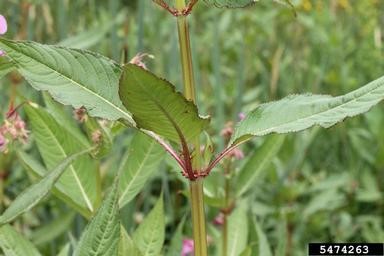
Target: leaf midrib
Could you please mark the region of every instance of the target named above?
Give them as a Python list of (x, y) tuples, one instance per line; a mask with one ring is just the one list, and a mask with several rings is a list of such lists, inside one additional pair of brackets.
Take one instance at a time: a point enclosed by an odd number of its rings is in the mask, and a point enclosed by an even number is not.
[[(63, 74), (53, 68), (42, 62), (37, 60), (37, 59), (32, 57), (24, 52), (18, 51), (11, 45), (5, 44), (9, 47), (15, 51), (21, 53), (25, 56), (46, 67), (55, 73), (59, 76), (64, 78), (77, 85), (85, 91), (99, 98), (106, 103), (124, 115), (131, 124), (135, 124), (130, 114), (123, 110), (119, 107), (114, 104), (86, 87), (82, 85), (78, 82)], [(18, 65), (18, 66), (22, 66), (18, 61), (11, 57)]]
[[(76, 181), (84, 199), (87, 206), (92, 213), (94, 210), (89, 198), (85, 191), (79, 178), (75, 170), (74, 169), (73, 164), (69, 164), (71, 165), (69, 167)], [(44, 121), (42, 122), (49, 132), (55, 141), (58, 146), (59, 149), (65, 158), (69, 156), (67, 154), (65, 151), (62, 147), (60, 143), (54, 134), (46, 123)]]
[[(261, 130), (258, 131), (257, 134), (261, 133), (262, 134), (267, 134), (272, 130), (278, 127), (301, 121), (312, 117), (321, 114), (326, 113), (326, 112), (335, 110), (335, 109), (343, 106), (344, 105), (349, 104), (354, 101), (364, 96), (369, 94), (383, 86), (384, 82), (380, 84), (376, 87), (361, 94), (357, 97), (355, 97), (348, 101), (334, 107), (330, 109), (320, 111), (304, 117), (300, 118), (275, 126), (271, 127), (267, 129)], [(242, 137), (248, 135), (253, 135), (257, 133), (245, 133), (238, 138), (234, 140), (233, 144)], [(342, 96), (340, 96), (332, 99), (330, 100), (335, 100), (338, 98), (346, 97), (349, 94)], [(241, 141), (234, 144), (238, 145), (246, 141)], [(318, 122), (314, 122), (314, 124), (318, 124)], [(349, 116), (348, 113), (347, 116)]]
[[(147, 161), (147, 160), (151, 154), (150, 153), (152, 149), (153, 149), (155, 145), (155, 141), (151, 141), (151, 146), (149, 148), (148, 152), (145, 156), (143, 162), (142, 160), (137, 170), (138, 170), (132, 178), (130, 183), (129, 183), (124, 191), (120, 197), (119, 202), (120, 205), (126, 194), (133, 183), (139, 175), (140, 171), (144, 166), (145, 161)], [(127, 161), (129, 160), (128, 158)]]

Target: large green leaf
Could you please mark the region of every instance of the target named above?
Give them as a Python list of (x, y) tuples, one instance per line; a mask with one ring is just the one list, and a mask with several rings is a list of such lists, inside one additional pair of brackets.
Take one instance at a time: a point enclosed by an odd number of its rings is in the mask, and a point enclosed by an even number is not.
[(0, 228), (0, 246), (5, 256), (42, 256), (30, 241), (29, 241), (16, 231), (9, 225), (5, 225)]
[(123, 67), (123, 73), (120, 82), (120, 89), (119, 93), (122, 101), (126, 108), (133, 114), (133, 118), (139, 127), (146, 130), (152, 131), (174, 142), (180, 142), (180, 135), (187, 141), (199, 135), (203, 130), (205, 126), (209, 123), (209, 119), (200, 117), (196, 107), (191, 101), (187, 101), (181, 93), (175, 91), (175, 87), (172, 84), (133, 64), (129, 64)]
[(118, 201), (118, 188), (116, 180), (112, 187), (95, 216), (87, 226), (81, 237), (76, 249), (74, 256), (103, 256), (107, 255), (114, 256), (118, 255), (120, 236), (120, 223)]
[[(28, 106), (25, 109), (28, 116), (35, 139), (39, 150), (47, 168), (49, 169), (56, 165), (64, 159), (75, 152), (85, 149), (85, 146), (83, 145), (56, 121), (52, 116), (42, 109)], [(88, 209), (88, 213), (93, 212), (100, 200), (100, 190), (98, 166), (98, 162), (90, 157), (89, 154), (81, 157), (70, 165), (67, 171), (63, 174), (58, 183), (57, 188), (60, 186), (61, 191), (79, 205), (82, 205), (84, 209)]]
[(227, 251), (227, 256), (236, 256), (240, 255), (242, 251), (246, 249), (248, 238), (248, 221), (245, 204), (240, 204), (228, 218), (228, 231), (229, 229), (228, 237), (227, 246), (228, 244)]
[(43, 179), (32, 185), (22, 192), (11, 204), (0, 217), (0, 225), (7, 223), (11, 221), (32, 208), (40, 202), (50, 191), (56, 182), (71, 163), (76, 159), (80, 157), (85, 154), (90, 152), (90, 148), (81, 152), (73, 154), (65, 159), (59, 164), (51, 171), (45, 175)]
[(119, 184), (120, 190), (120, 195), (119, 204), (121, 208), (133, 199), (138, 194), (145, 184), (147, 180), (151, 178), (162, 160), (164, 155), (164, 151), (160, 145), (154, 140), (143, 133), (137, 132), (133, 138), (120, 167), (120, 180)]
[(259, 0), (204, 0), (207, 4), (217, 6), (215, 7), (237, 8), (242, 8), (256, 3)]
[(163, 200), (161, 195), (153, 209), (151, 211), (140, 225), (133, 235), (133, 239), (134, 243), (141, 252), (143, 256), (156, 256), (160, 255), (164, 241), (165, 237), (165, 220), (163, 206)]
[(239, 197), (252, 187), (257, 178), (261, 175), (263, 171), (267, 170), (267, 169), (271, 162), (274, 158), (281, 147), (284, 140), (284, 136), (278, 135), (271, 135), (263, 144), (262, 146), (256, 149), (251, 157), (247, 161), (240, 171), (237, 180), (237, 195)]
[(300, 131), (311, 127), (317, 125), (327, 128), (337, 123), (342, 121), (346, 118), (358, 115), (368, 111), (373, 106), (380, 102), (384, 97), (384, 76), (358, 89), (342, 96), (334, 97), (326, 95), (314, 95), (310, 94), (300, 95), (292, 95), (277, 101), (260, 105), (259, 107), (247, 114), (245, 119), (238, 124), (229, 144), (239, 144), (247, 140), (253, 136), (261, 136), (273, 133), (287, 133)]
[(6, 51), (7, 55), (15, 64), (17, 69), (34, 88), (38, 90), (46, 90), (58, 101), (66, 105), (71, 105), (76, 108), (85, 107), (88, 111), (90, 115), (107, 119), (114, 120), (122, 118), (133, 124), (131, 116), (122, 105), (118, 95), (118, 82), (121, 72), (120, 66), (112, 61), (100, 55), (87, 51), (54, 46), (44, 45), (32, 42), (22, 41), (13, 41), (0, 38), (0, 49)]
[(268, 240), (264, 232), (257, 221), (255, 219), (254, 223), (254, 227), (256, 230), (257, 235), (258, 239), (258, 249), (259, 253), (258, 255), (268, 256), (272, 256), (272, 254)]

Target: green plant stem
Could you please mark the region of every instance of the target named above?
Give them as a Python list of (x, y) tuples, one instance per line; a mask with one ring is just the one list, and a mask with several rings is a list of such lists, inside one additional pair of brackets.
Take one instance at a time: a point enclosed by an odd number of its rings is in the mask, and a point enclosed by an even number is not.
[[(195, 256), (207, 256), (207, 241), (205, 217), (203, 194), (203, 180), (199, 177), (198, 179), (190, 182), (190, 191), (192, 214), (194, 249)], [(177, 23), (179, 39), (179, 43), (182, 67), (184, 86), (184, 96), (189, 100), (196, 102), (194, 77), (191, 51), (188, 24), (186, 16), (179, 16), (177, 19)], [(201, 157), (199, 136), (194, 141), (194, 149), (195, 153), (192, 162), (193, 171), (197, 172), (201, 172)], [(180, 10), (185, 9), (185, 0), (176, 0), (176, 7)]]

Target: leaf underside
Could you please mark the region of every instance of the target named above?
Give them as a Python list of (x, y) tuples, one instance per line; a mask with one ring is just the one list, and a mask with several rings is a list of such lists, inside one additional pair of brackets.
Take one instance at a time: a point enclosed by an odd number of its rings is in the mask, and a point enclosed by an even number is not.
[(243, 8), (254, 4), (260, 0), (204, 0), (208, 5), (212, 5), (221, 8)]
[[(37, 145), (45, 164), (49, 170), (73, 153), (86, 149), (86, 146), (81, 144), (75, 137), (64, 128), (49, 114), (44, 109), (27, 106), (25, 108)], [(88, 212), (92, 212), (99, 201), (99, 189), (98, 166), (97, 162), (88, 155), (85, 155), (73, 162), (61, 177), (55, 187), (62, 192), (78, 205)]]
[(30, 241), (29, 241), (20, 234), (12, 227), (9, 225), (5, 225), (0, 228), (0, 248), (2, 249), (5, 256), (42, 256)]
[(209, 122), (209, 118), (203, 118), (199, 116), (196, 106), (191, 101), (187, 101), (181, 93), (175, 91), (175, 87), (168, 82), (155, 76), (155, 75), (133, 64), (129, 64), (123, 67), (123, 74), (120, 81), (120, 89), (119, 93), (122, 101), (126, 108), (133, 114), (133, 118), (139, 127), (146, 130), (152, 131), (174, 142), (180, 143), (180, 134), (184, 137), (186, 141), (198, 136)]
[(236, 145), (244, 142), (254, 136), (263, 136), (272, 133), (287, 133), (300, 131), (316, 125), (326, 128), (328, 128), (342, 121), (346, 118), (355, 116), (366, 112), (372, 107), (380, 102), (384, 97), (384, 76), (360, 88), (342, 96), (334, 97), (326, 95), (314, 95), (310, 94), (298, 95), (292, 95), (278, 101), (262, 104), (254, 110), (247, 114), (245, 119), (236, 126), (235, 131), (230, 141), (230, 145)]
[(117, 181), (112, 187), (95, 216), (87, 226), (81, 237), (76, 250), (73, 256), (102, 256), (109, 255), (113, 256), (118, 254), (120, 235), (120, 224), (118, 202), (118, 190)]
[(121, 67), (113, 61), (93, 52), (56, 46), (44, 45), (33, 42), (25, 41), (13, 41), (0, 38), (0, 49), (5, 51), (7, 56), (15, 65), (17, 69), (21, 74), (35, 89), (47, 91), (52, 95), (54, 99), (65, 105), (71, 105), (75, 108), (85, 107), (90, 115), (111, 120), (123, 119), (127, 120), (130, 124), (135, 125), (131, 116), (122, 105), (118, 95), (118, 82), (121, 72)]

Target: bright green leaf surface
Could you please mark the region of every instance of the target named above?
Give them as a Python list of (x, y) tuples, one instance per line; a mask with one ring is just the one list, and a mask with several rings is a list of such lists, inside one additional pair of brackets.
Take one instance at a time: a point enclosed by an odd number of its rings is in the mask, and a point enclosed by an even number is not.
[(75, 252), (73, 256), (104, 256), (108, 255), (113, 256), (117, 256), (119, 247), (120, 235), (120, 224), (118, 202), (118, 186), (115, 182), (102, 204), (94, 218), (90, 221), (82, 235)]
[(268, 240), (264, 232), (258, 223), (255, 220), (254, 225), (258, 238), (258, 247), (259, 253), (258, 255), (268, 256), (272, 256), (272, 254)]
[(39, 256), (41, 255), (31, 242), (29, 241), (16, 231), (9, 225), (5, 225), (0, 228), (0, 246), (5, 256)]
[(160, 255), (164, 241), (165, 237), (165, 220), (162, 195), (161, 195), (153, 209), (151, 211), (133, 234), (133, 240), (138, 249), (140, 250), (143, 256), (156, 256)]
[[(73, 153), (86, 149), (82, 144), (58, 123), (47, 112), (40, 108), (35, 108), (28, 106), (25, 109), (30, 121), (31, 127), (39, 150), (47, 168), (51, 168)], [(98, 169), (98, 163), (88, 155), (81, 157), (70, 165), (67, 171), (63, 174), (58, 183), (61, 185), (61, 190), (74, 201), (81, 205), (92, 213), (100, 199)]]
[(231, 215), (228, 219), (228, 239), (227, 243), (228, 247), (227, 248), (227, 256), (238, 256), (246, 248), (248, 239), (248, 220), (246, 211), (246, 207), (243, 205), (239, 205)]
[(134, 136), (120, 167), (120, 180), (119, 184), (120, 190), (120, 195), (119, 204), (121, 208), (133, 199), (138, 194), (145, 184), (147, 180), (151, 178), (162, 160), (164, 155), (164, 151), (160, 145), (154, 140), (141, 132), (137, 132), (135, 136)]
[(210, 119), (199, 117), (196, 106), (191, 102), (186, 100), (182, 94), (175, 91), (175, 87), (172, 84), (133, 64), (129, 64), (123, 67), (123, 74), (120, 81), (120, 89), (119, 93), (124, 105), (133, 115), (133, 117), (139, 127), (143, 129), (152, 131), (174, 142), (180, 142), (180, 132), (187, 141), (199, 135), (208, 123)]
[(6, 51), (8, 56), (16, 65), (17, 69), (32, 86), (38, 90), (47, 90), (52, 95), (54, 99), (66, 105), (71, 105), (76, 108), (85, 107), (88, 111), (90, 115), (107, 119), (114, 120), (122, 118), (133, 124), (131, 116), (122, 105), (118, 95), (118, 82), (121, 72), (120, 66), (112, 61), (100, 55), (88, 51), (64, 48), (64, 47), (44, 45), (32, 42), (20, 41), (13, 41), (0, 38), (0, 49)]
[(327, 128), (350, 117), (367, 112), (373, 106), (380, 102), (384, 97), (384, 76), (358, 89), (342, 96), (334, 97), (326, 95), (314, 95), (310, 94), (300, 95), (292, 95), (277, 101), (260, 105), (259, 107), (247, 114), (246, 118), (238, 124), (231, 140), (230, 144), (239, 144), (247, 140), (253, 136), (261, 136), (273, 133), (287, 133), (300, 131), (311, 127), (317, 125)]
[(11, 221), (32, 208), (38, 204), (50, 191), (56, 182), (67, 168), (73, 161), (86, 153), (90, 153), (90, 149), (74, 154), (66, 158), (51, 171), (44, 176), (44, 178), (29, 187), (20, 194), (5, 211), (0, 217), (0, 224), (4, 224)]
[(241, 196), (243, 194), (252, 187), (257, 178), (261, 175), (263, 171), (267, 170), (267, 169), (271, 162), (278, 152), (282, 145), (284, 140), (284, 136), (278, 135), (270, 135), (261, 147), (257, 148), (254, 153), (247, 161), (243, 167), (240, 171), (237, 180), (237, 196)]
[(204, 0), (207, 4), (216, 6), (217, 7), (236, 8), (240, 8), (248, 6), (256, 3), (259, 0)]
[(121, 232), (119, 246), (119, 256), (142, 256), (141, 252), (138, 250), (133, 241), (126, 231), (125, 231), (124, 227), (120, 227)]
[[(18, 152), (18, 157), (21, 162), (23, 166), (31, 176), (37, 179), (41, 179), (48, 171), (46, 169), (42, 164), (32, 157), (24, 152)], [(67, 204), (85, 216), (90, 216), (90, 213), (86, 206), (86, 205), (79, 203), (75, 200), (67, 196), (66, 189), (65, 185), (61, 184), (60, 182), (56, 182), (54, 186), (50, 192), (62, 200)]]

